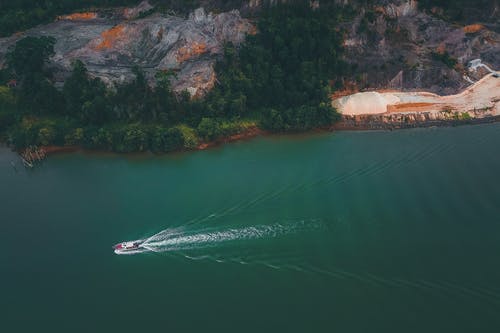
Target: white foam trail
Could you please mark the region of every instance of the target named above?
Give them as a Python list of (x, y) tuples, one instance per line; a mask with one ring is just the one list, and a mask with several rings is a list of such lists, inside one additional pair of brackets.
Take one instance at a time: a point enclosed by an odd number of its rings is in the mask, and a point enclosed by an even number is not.
[(172, 238), (185, 233), (185, 229), (183, 227), (180, 227), (176, 228), (171, 228), (163, 230), (152, 236), (148, 238), (143, 242), (143, 246), (151, 242), (156, 242), (167, 239)]
[(191, 232), (179, 232), (179, 229), (167, 229), (147, 239), (141, 246), (155, 252), (177, 251), (198, 249), (218, 246), (224, 243), (235, 241), (252, 240), (268, 238), (273, 238), (299, 232), (300, 231), (317, 227), (321, 224), (316, 221), (307, 222), (302, 221), (294, 223), (284, 224), (262, 225), (239, 228), (230, 228), (223, 230), (203, 230)]

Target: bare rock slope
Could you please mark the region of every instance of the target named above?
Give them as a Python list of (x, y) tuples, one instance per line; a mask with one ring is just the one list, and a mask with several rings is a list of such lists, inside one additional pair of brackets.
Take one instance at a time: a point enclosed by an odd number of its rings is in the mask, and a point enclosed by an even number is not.
[(242, 18), (237, 10), (215, 15), (206, 13), (201, 7), (185, 18), (156, 13), (141, 18), (142, 13), (149, 11), (151, 7), (145, 2), (136, 8), (118, 9), (111, 13), (79, 13), (62, 17), (55, 22), (34, 28), (24, 33), (7, 38), (0, 39), (0, 67), (9, 47), (24, 36), (51, 36), (56, 39), (55, 50), (56, 54), (51, 60), (51, 64), (56, 70), (56, 79), (60, 85), (70, 72), (72, 62), (79, 59), (86, 65), (91, 75), (100, 78), (109, 85), (130, 81), (133, 77), (132, 69), (137, 66), (143, 69), (148, 79), (152, 82), (156, 73), (163, 70), (173, 70), (177, 73), (172, 83), (174, 91), (186, 90), (193, 96), (201, 96), (213, 87), (216, 79), (214, 67), (217, 57), (223, 53), (223, 45), (227, 42), (238, 44), (244, 41), (245, 35), (254, 29), (248, 20)]
[(454, 94), (464, 89), (473, 81), (478, 80), (488, 72), (468, 73), (466, 68), (469, 61), (479, 58), (493, 68), (500, 68), (500, 36), (498, 32), (500, 27), (500, 7), (496, 7), (491, 12), (484, 9), (488, 14), (484, 22), (474, 20), (474, 24), (464, 25), (449, 22), (429, 12), (422, 11), (416, 0), (375, 0), (368, 4), (359, 2), (356, 16), (343, 24), (346, 31), (345, 45), (347, 54), (346, 59), (356, 67), (356, 78), (352, 77), (353, 91), (388, 88), (403, 90), (425, 90), (440, 94)]

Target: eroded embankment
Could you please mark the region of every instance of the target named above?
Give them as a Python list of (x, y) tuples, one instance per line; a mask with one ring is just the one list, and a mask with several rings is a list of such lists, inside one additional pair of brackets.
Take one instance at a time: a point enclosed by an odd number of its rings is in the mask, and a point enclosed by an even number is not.
[(441, 96), (426, 92), (363, 92), (335, 99), (331, 103), (342, 115), (343, 120), (334, 127), (341, 129), (348, 128), (357, 129), (402, 128), (412, 127), (442, 125), (452, 125), (460, 123), (480, 123), (498, 121), (500, 117), (500, 77), (496, 74), (489, 74), (457, 95)]

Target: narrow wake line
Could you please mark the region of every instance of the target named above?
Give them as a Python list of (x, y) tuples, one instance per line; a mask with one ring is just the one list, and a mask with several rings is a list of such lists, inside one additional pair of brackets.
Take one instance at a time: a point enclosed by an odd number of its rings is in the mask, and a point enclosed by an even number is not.
[(366, 283), (382, 287), (392, 288), (395, 287), (410, 288), (432, 293), (443, 292), (451, 295), (455, 295), (463, 297), (471, 297), (497, 304), (500, 304), (500, 296), (490, 290), (475, 286), (473, 287), (460, 285), (455, 283), (423, 280), (419, 279), (415, 280), (409, 280), (398, 278), (387, 278), (366, 272), (362, 273), (349, 272), (344, 270), (330, 268), (326, 269), (309, 265), (302, 267), (288, 265), (285, 267), (304, 272), (313, 272), (339, 279), (346, 280), (355, 280), (362, 283)]
[(153, 252), (181, 251), (204, 248), (215, 247), (227, 242), (236, 241), (244, 241), (279, 237), (303, 231), (315, 229), (321, 226), (320, 221), (301, 221), (299, 222), (284, 224), (261, 225), (239, 228), (230, 228), (223, 230), (206, 229), (194, 231), (188, 231), (182, 232), (181, 228), (171, 229), (167, 229), (147, 239), (141, 246)]
[(286, 186), (282, 188), (275, 191), (271, 191), (263, 193), (254, 198), (250, 200), (245, 200), (230, 207), (221, 209), (221, 210), (204, 217), (199, 217), (189, 221), (182, 226), (184, 227), (194, 227), (202, 224), (206, 224), (206, 222), (214, 221), (220, 218), (227, 216), (232, 213), (246, 209), (259, 204), (265, 201), (271, 200), (289, 191), (292, 191), (303, 185), (297, 186)]

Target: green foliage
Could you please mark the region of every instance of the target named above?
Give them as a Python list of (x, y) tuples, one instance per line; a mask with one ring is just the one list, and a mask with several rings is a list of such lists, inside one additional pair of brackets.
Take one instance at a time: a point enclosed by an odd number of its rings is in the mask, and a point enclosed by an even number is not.
[(252, 114), (259, 114), (262, 118), (263, 125), (271, 130), (288, 131), (298, 131), (327, 125), (333, 109), (325, 110), (331, 91), (330, 82), (335, 81), (345, 74), (346, 64), (340, 59), (343, 53), (342, 42), (342, 34), (338, 29), (335, 12), (342, 10), (327, 4), (320, 10), (312, 10), (307, 2), (298, 1), (285, 5), (279, 5), (267, 9), (258, 22), (259, 33), (254, 36), (247, 36), (247, 43), (238, 51), (230, 44), (225, 47), (224, 61), (219, 64), (217, 70), (220, 84), (208, 97), (205, 115), (212, 117), (246, 117)]
[(53, 127), (42, 127), (38, 132), (38, 143), (45, 146), (49, 145), (53, 142), (56, 135), (55, 131)]
[(9, 87), (5, 86), (0, 86), (0, 110), (14, 108), (15, 104), (15, 99), (14, 95), (12, 91)]
[(178, 127), (168, 128), (157, 126), (151, 130), (150, 147), (153, 152), (168, 152), (180, 150), (184, 147), (184, 139), (182, 131)]
[(107, 127), (103, 127), (98, 129), (92, 128), (88, 129), (85, 136), (84, 146), (90, 148), (94, 148), (106, 150), (113, 150), (113, 138), (112, 133)]
[(110, 117), (111, 107), (107, 95), (107, 91), (105, 86), (100, 79), (91, 79), (88, 77), (87, 70), (81, 61), (76, 61), (73, 65), (73, 70), (72, 74), (66, 81), (63, 90), (66, 114), (78, 118), (87, 124), (95, 124), (100, 125), (107, 121)]
[(61, 112), (62, 106), (62, 96), (54, 87), (50, 80), (51, 72), (45, 67), (48, 60), (54, 53), (54, 46), (55, 42), (54, 38), (48, 37), (26, 37), (17, 42), (14, 48), (10, 49), (6, 57), (7, 71), (17, 78), (19, 88), (17, 92), (17, 96), (19, 108), (22, 112), (28, 114), (47, 115)]
[(202, 119), (199, 124), (197, 130), (198, 134), (206, 141), (210, 141), (216, 139), (219, 135), (220, 137), (220, 126), (217, 120), (210, 118), (202, 118)]
[(454, 68), (457, 65), (458, 61), (458, 60), (454, 58), (446, 51), (443, 53), (433, 52), (432, 54), (432, 58), (435, 60), (443, 62), (446, 65), (450, 68)]
[(263, 126), (270, 130), (279, 132), (294, 131), (300, 131), (309, 130), (318, 127), (325, 127), (330, 125), (339, 119), (339, 116), (332, 107), (322, 102), (318, 107), (304, 105), (299, 107), (287, 109), (285, 112), (280, 112), (274, 109), (268, 109), (263, 116)]
[(7, 55), (7, 64), (15, 73), (19, 78), (24, 78), (33, 74), (34, 73), (44, 73), (44, 66), (47, 61), (54, 53), (54, 49), (55, 39), (52, 37), (25, 37), (16, 43), (15, 47)]
[(130, 124), (122, 126), (115, 128), (113, 135), (113, 150), (119, 152), (140, 152), (148, 150), (148, 132), (144, 127), (139, 124)]
[(18, 123), (9, 129), (9, 134), (10, 140), (15, 147), (25, 147), (29, 145), (65, 145), (65, 138), (70, 132), (74, 126), (74, 123), (62, 118), (43, 118), (25, 117)]
[(229, 120), (225, 119), (209, 118), (204, 117), (200, 122), (196, 130), (197, 130), (198, 136), (206, 142), (213, 141), (228, 137), (242, 132), (248, 129), (256, 126), (256, 123), (252, 121), (244, 121), (237, 119)]
[(184, 124), (182, 124), (175, 127), (178, 131), (179, 130), (182, 136), (183, 144), (184, 148), (189, 150), (194, 149), (198, 146), (199, 142), (197, 135), (194, 129)]
[(84, 143), (85, 136), (83, 135), (85, 134), (84, 129), (79, 127), (80, 128), (76, 128), (69, 133), (64, 137), (65, 145), (72, 146), (79, 145), (83, 145)]
[(157, 73), (154, 86), (138, 66), (133, 70), (135, 77), (132, 81), (110, 89), (99, 79), (91, 78), (82, 61), (76, 61), (61, 91), (54, 87), (51, 74), (46, 65), (53, 52), (54, 39), (29, 37), (20, 40), (9, 52), (7, 66), (0, 74), (1, 81), (17, 78), (18, 86), (12, 89), (0, 86), (0, 124), (9, 136), (11, 142), (18, 147), (34, 144), (41, 145), (82, 145), (86, 147), (121, 152), (138, 152), (143, 151), (164, 152), (197, 148), (201, 141), (214, 141), (239, 133), (257, 124), (272, 131), (300, 131), (329, 126), (338, 119), (338, 115), (330, 105), (330, 94), (333, 86), (342, 80), (347, 68), (342, 60), (342, 33), (337, 27), (343, 12), (332, 5), (322, 5), (322, 10), (313, 11), (307, 3), (293, 1), (289, 4), (268, 8), (258, 22), (259, 33), (248, 37), (246, 43), (239, 49), (229, 44), (225, 46), (225, 57), (217, 66), (218, 85), (203, 99), (191, 99), (188, 92), (174, 94), (170, 83), (174, 73), (170, 71)]
[(16, 120), (16, 116), (15, 109), (16, 108), (15, 99), (13, 92), (8, 87), (4, 86), (0, 86), (0, 137), (3, 132), (9, 127), (14, 124)]
[(454, 119), (456, 120), (467, 121), (472, 119), (469, 113), (468, 112), (464, 112), (460, 113), (459, 112), (455, 112), (453, 116)]

